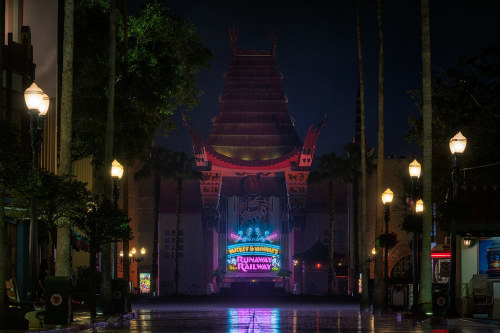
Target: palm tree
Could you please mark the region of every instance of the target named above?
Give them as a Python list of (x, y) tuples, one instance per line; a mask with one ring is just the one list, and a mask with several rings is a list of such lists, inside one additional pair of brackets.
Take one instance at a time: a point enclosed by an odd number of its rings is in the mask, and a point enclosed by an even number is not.
[[(377, 162), (377, 195), (383, 192), (384, 153), (384, 57), (383, 40), (382, 17), (382, 0), (377, 0), (377, 4), (378, 40), (378, 88), (378, 139)], [(382, 251), (379, 251), (375, 257), (374, 286), (374, 302), (373, 307), (375, 311), (379, 312), (383, 309), (385, 301), (384, 296), (387, 291), (384, 290), (384, 266), (383, 262)], [(384, 221), (382, 220), (383, 208), (380, 200), (376, 200), (376, 227), (375, 234), (379, 235), (383, 233)]]
[(432, 293), (431, 295), (432, 281), (430, 254), (431, 245), (430, 241), (432, 217), (432, 209), (430, 209), (432, 202), (432, 124), (431, 75), (430, 35), (429, 10), (429, 0), (421, 0), (422, 43), (422, 71), (423, 75), (422, 79), (423, 103), (423, 182), (423, 200), (427, 207), (423, 213), (422, 240), (421, 265), (420, 278), (419, 309), (423, 312), (428, 312), (432, 307)]
[(154, 176), (154, 208), (153, 249), (152, 258), (153, 262), (152, 267), (152, 274), (151, 278), (153, 282), (151, 290), (154, 294), (157, 290), (158, 262), (158, 254), (159, 214), (161, 179), (173, 179), (176, 183), (176, 193), (177, 197), (176, 208), (176, 228), (174, 248), (174, 293), (178, 294), (178, 280), (179, 276), (178, 265), (179, 230), (180, 226), (180, 216), (182, 200), (182, 179), (201, 179), (201, 174), (193, 168), (193, 160), (189, 158), (187, 154), (183, 152), (175, 152), (163, 147), (152, 147), (149, 157), (141, 169), (135, 175), (135, 179), (141, 179), (147, 176)]
[(338, 156), (334, 153), (330, 153), (322, 156), (318, 160), (319, 164), (317, 170), (312, 172), (311, 173), (308, 179), (312, 182), (328, 181), (329, 195), (329, 260), (328, 283), (328, 294), (332, 295), (333, 291), (332, 289), (334, 278), (334, 240), (335, 218), (335, 199), (334, 186), (335, 182), (345, 182), (349, 180), (349, 165), (347, 160), (340, 156)]
[[(63, 48), (63, 57), (61, 86), (60, 127), (60, 160), (58, 174), (63, 175), (71, 175), (72, 162), (71, 153), (72, 131), (72, 116), (73, 94), (73, 59), (74, 37), (73, 27), (74, 25), (74, 0), (64, 0), (64, 25)], [(61, 220), (57, 228), (57, 255), (55, 267), (55, 274), (59, 276), (71, 276), (71, 251), (70, 247), (71, 237), (71, 229), (68, 221)]]
[(366, 146), (365, 123), (364, 83), (363, 57), (362, 46), (361, 23), (361, 0), (357, 0), (357, 25), (356, 23), (358, 51), (359, 69), (360, 97), (361, 121), (361, 187), (361, 239), (360, 260), (362, 264), (362, 292), (360, 304), (360, 309), (363, 311), (370, 311), (369, 296), (369, 267), (366, 260), (368, 251), (367, 246), (368, 241), (366, 208), (367, 204), (366, 189), (367, 182), (366, 167)]
[[(115, 0), (110, 0), (109, 25), (110, 29), (109, 52), (108, 84), (107, 115), (106, 123), (104, 163), (103, 173), (104, 185), (104, 199), (111, 201), (112, 183), (110, 172), (113, 156), (114, 126), (115, 70), (116, 40), (116, 21)], [(103, 313), (107, 314), (113, 312), (113, 304), (111, 288), (111, 243), (102, 244), (102, 261), (101, 284), (100, 288), (103, 302)]]
[(174, 180), (176, 183), (176, 227), (174, 249), (174, 294), (178, 294), (179, 267), (179, 236), (181, 207), (182, 205), (182, 183), (183, 179), (202, 179), (202, 174), (193, 168), (194, 162), (185, 152), (171, 152), (170, 168), (167, 171), (166, 178)]

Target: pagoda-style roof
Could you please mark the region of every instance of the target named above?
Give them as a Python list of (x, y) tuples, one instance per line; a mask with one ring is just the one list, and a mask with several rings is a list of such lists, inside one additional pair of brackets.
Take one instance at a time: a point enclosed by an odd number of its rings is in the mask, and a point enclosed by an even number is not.
[(298, 153), (303, 145), (295, 130), (286, 107), (286, 98), (283, 93), (281, 82), (282, 77), (278, 70), (274, 53), (269, 51), (241, 51), (235, 50), (232, 54), (228, 70), (225, 74), (226, 82), (223, 94), (220, 97), (220, 110), (214, 121), (212, 130), (204, 144), (209, 152), (227, 157), (231, 160), (256, 161), (274, 160), (291, 153), (295, 150)]

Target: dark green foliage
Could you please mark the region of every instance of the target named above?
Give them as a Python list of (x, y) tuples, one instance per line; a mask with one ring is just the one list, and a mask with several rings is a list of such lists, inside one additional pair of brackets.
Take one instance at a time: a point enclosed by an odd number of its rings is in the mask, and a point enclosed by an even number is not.
[[(449, 150), (449, 140), (460, 130), (468, 141), (462, 160), (462, 168), (486, 165), (500, 162), (500, 147), (497, 143), (500, 126), (500, 112), (498, 107), (500, 103), (500, 42), (484, 48), (479, 56), (460, 59), (459, 67), (434, 74), (433, 79), (432, 93), (433, 125), (433, 201), (442, 201), (451, 186), (451, 154)], [(500, 184), (500, 165), (492, 166), (465, 171), (465, 182), (471, 184)], [(412, 127), (407, 138), (420, 144), (422, 143), (422, 117), (410, 120)], [(420, 90), (409, 92), (415, 100), (418, 109), (422, 110), (422, 96)]]
[(90, 239), (91, 245), (94, 244), (98, 246), (109, 243), (121, 241), (125, 239), (132, 239), (132, 234), (129, 225), (129, 218), (119, 209), (115, 208), (109, 200), (102, 199), (100, 200), (95, 196), (93, 201), (88, 202), (86, 214), (80, 216), (74, 220), (74, 225)]
[(393, 232), (389, 233), (386, 233), (379, 235), (376, 239), (375, 243), (376, 247), (381, 248), (386, 248), (389, 250), (396, 246), (397, 245), (399, 241), (398, 242), (397, 234)]
[[(129, 29), (128, 64), (124, 63), (124, 36), (121, 17), (117, 17), (117, 40), (115, 118), (114, 148), (115, 156), (121, 160), (131, 162), (143, 157), (144, 152), (148, 150), (155, 134), (167, 135), (175, 127), (171, 119), (174, 112), (182, 112), (187, 118), (187, 113), (197, 102), (201, 92), (197, 87), (196, 74), (209, 66), (212, 55), (203, 45), (201, 38), (197, 35), (194, 26), (185, 19), (171, 14), (167, 8), (155, 1), (147, 3), (141, 11), (129, 17), (128, 23)], [(88, 156), (93, 155), (95, 164), (102, 165), (104, 156), (104, 140), (107, 97), (108, 33), (108, 10), (107, 1), (92, 1), (78, 0), (75, 11), (75, 88), (73, 121), (74, 125), (73, 153), (75, 157)]]
[(421, 233), (422, 231), (422, 214), (421, 214), (410, 213), (405, 215), (402, 223), (400, 226), (400, 228), (408, 233), (412, 233), (414, 232)]

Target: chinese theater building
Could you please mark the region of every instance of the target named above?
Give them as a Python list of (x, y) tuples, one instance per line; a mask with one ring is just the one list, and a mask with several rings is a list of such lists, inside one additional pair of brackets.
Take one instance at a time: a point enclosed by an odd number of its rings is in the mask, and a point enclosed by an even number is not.
[[(228, 69), (224, 75), (226, 81), (224, 91), (219, 97), (220, 107), (218, 114), (212, 121), (214, 126), (205, 141), (200, 133), (192, 130), (189, 126), (197, 168), (204, 174), (200, 186), (202, 208), (204, 271), (206, 283), (214, 282), (212, 272), (223, 271), (218, 287), (233, 288), (253, 284), (265, 285), (269, 287), (282, 286), (283, 280), (277, 275), (280, 269), (294, 271), (292, 260), (294, 252), (302, 251), (303, 236), (301, 231), (305, 223), (305, 209), (309, 174), (317, 140), (323, 122), (316, 128), (310, 127), (303, 143), (296, 132), (293, 122), (287, 110), (287, 99), (283, 92), (281, 81), (282, 77), (276, 64), (276, 37), (271, 35), (271, 49), (264, 51), (243, 51), (236, 48), (236, 34), (234, 29), (231, 33), (232, 53)], [(285, 283), (293, 285), (295, 278), (293, 274)]]

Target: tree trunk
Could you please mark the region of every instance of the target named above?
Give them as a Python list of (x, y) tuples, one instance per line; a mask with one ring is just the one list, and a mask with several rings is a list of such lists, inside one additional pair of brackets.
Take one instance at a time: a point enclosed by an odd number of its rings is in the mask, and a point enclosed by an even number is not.
[(353, 207), (353, 232), (354, 238), (353, 242), (354, 254), (354, 274), (353, 272), (354, 277), (352, 283), (354, 290), (354, 294), (358, 294), (359, 290), (357, 286), (360, 273), (360, 259), (359, 224), (360, 224), (359, 217), (359, 180), (356, 174), (353, 179), (352, 187), (353, 187), (352, 193)]
[[(110, 173), (113, 155), (114, 116), (115, 80), (116, 28), (116, 21), (115, 0), (110, 0), (109, 27), (110, 31), (109, 50), (108, 94), (106, 129), (105, 146), (105, 160), (103, 173), (104, 175), (104, 197), (110, 201), (112, 197), (112, 182)], [(113, 307), (111, 281), (112, 276), (111, 272), (113, 265), (111, 258), (111, 244), (104, 244), (102, 247), (102, 264), (101, 287), (101, 292), (103, 304), (103, 313), (106, 314), (112, 313)], [(112, 259), (116, 262), (116, 257)]]
[(329, 200), (330, 204), (329, 219), (329, 260), (328, 283), (328, 294), (331, 295), (333, 294), (334, 270), (334, 238), (335, 216), (335, 203), (334, 184), (333, 180), (329, 180)]
[(430, 36), (429, 9), (429, 0), (421, 0), (422, 34), (422, 67), (423, 79), (422, 83), (423, 99), (423, 180), (423, 200), (426, 207), (423, 212), (422, 243), (420, 279), (419, 308), (421, 312), (429, 312), (432, 308), (432, 280), (430, 250), (431, 250), (432, 206), (432, 110), (431, 71)]
[[(7, 299), (5, 285), (5, 273), (6, 267), (8, 260), (2, 259), (0, 262), (0, 328), (4, 328), (6, 321), (7, 323), (6, 312), (7, 306), (6, 301)], [(0, 206), (0, 258), (6, 258), (6, 250), (5, 246), (6, 242), (5, 236), (6, 232), (6, 225), (4, 207), (5, 191), (4, 187), (0, 181), (0, 199), (2, 203)]]
[(91, 320), (93, 322), (95, 322), (96, 316), (96, 289), (95, 278), (97, 274), (96, 265), (96, 261), (97, 247), (94, 240), (95, 236), (91, 236), (90, 246), (89, 271), (90, 276), (89, 277), (89, 301)]
[[(378, 139), (377, 162), (377, 171), (376, 214), (376, 227), (375, 236), (380, 235), (386, 231), (383, 230), (384, 222), (382, 218), (383, 212), (383, 208), (381, 200), (379, 200), (379, 196), (383, 191), (384, 154), (384, 56), (383, 43), (382, 10), (382, 0), (377, 0), (377, 4), (378, 40), (378, 108)], [(384, 288), (384, 259), (382, 256), (382, 251), (378, 251), (375, 257), (374, 278), (374, 299), (373, 308), (375, 312), (379, 312), (384, 308), (385, 302), (385, 296), (387, 292)]]
[[(127, 89), (128, 75), (128, 19), (127, 0), (123, 0), (123, 18), (124, 40), (124, 61), (125, 65), (124, 76), (124, 82), (125, 90)], [(130, 263), (128, 255), (130, 249), (129, 246), (129, 240), (125, 239), (123, 242), (123, 249), (124, 257), (123, 266), (123, 276), (126, 281), (128, 290), (129, 281), (130, 277)], [(123, 204), (122, 206), (124, 214), (128, 217), (128, 197), (129, 175), (129, 171), (132, 165), (128, 165), (125, 171), (123, 182), (123, 190), (122, 194), (123, 198)], [(131, 303), (131, 297), (129, 292), (127, 292), (127, 312), (132, 312)]]
[(161, 179), (160, 175), (156, 173), (154, 177), (154, 215), (153, 238), (152, 265), (151, 280), (151, 292), (155, 294), (157, 293), (158, 279), (158, 255), (159, 249), (158, 245), (159, 231), (159, 211), (160, 207), (161, 187)]
[[(72, 163), (71, 153), (72, 133), (72, 115), (73, 93), (73, 60), (74, 38), (74, 0), (66, 0), (64, 4), (64, 25), (63, 48), (63, 60), (61, 86), (60, 134), (60, 160), (58, 174), (63, 175), (71, 175)], [(57, 229), (57, 256), (55, 266), (55, 274), (58, 276), (71, 276), (71, 251), (70, 247), (71, 237), (71, 229), (68, 221), (60, 220)]]
[(54, 253), (54, 238), (55, 230), (53, 222), (49, 222), (47, 227), (48, 231), (48, 236), (47, 255), (48, 275), (54, 276), (55, 272)]
[(357, 0), (357, 36), (358, 50), (359, 68), (360, 90), (361, 122), (361, 252), (360, 256), (362, 271), (362, 293), (360, 303), (360, 311), (370, 311), (369, 288), (369, 280), (370, 276), (369, 265), (367, 264), (368, 238), (368, 231), (366, 211), (367, 202), (366, 193), (367, 178), (366, 171), (366, 146), (365, 123), (364, 83), (363, 60), (362, 44), (361, 25), (361, 0)]
[(178, 177), (176, 180), (177, 206), (176, 204), (176, 228), (175, 239), (174, 262), (174, 292), (177, 296), (179, 287), (179, 240), (180, 222), (181, 216), (180, 218), (182, 199), (182, 178)]

